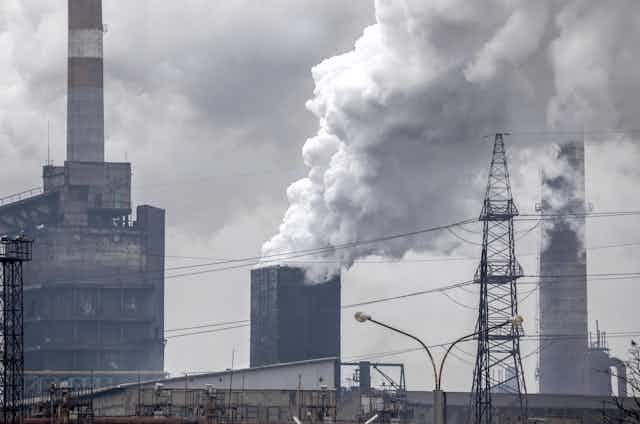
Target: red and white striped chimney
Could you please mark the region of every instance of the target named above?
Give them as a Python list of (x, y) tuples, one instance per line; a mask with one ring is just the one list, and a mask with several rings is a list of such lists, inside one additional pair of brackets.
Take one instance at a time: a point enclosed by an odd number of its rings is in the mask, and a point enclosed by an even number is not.
[(67, 161), (98, 162), (104, 162), (104, 106), (103, 83), (103, 43), (102, 0), (68, 0), (68, 20), (69, 24), (68, 55), (68, 87), (67, 110)]

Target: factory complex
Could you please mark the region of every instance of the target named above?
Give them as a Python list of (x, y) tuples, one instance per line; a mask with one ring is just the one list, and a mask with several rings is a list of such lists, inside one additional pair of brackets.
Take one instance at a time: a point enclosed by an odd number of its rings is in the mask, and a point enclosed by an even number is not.
[[(519, 345), (521, 335), (516, 282), (523, 274), (515, 255), (513, 219), (519, 213), (511, 195), (504, 134), (495, 135), (487, 192), (480, 217), (483, 224), (483, 248), (474, 282), (480, 287), (478, 327), (468, 338), (478, 342), (476, 365), (469, 392), (443, 392), (437, 382), (432, 392), (407, 390), (404, 364), (397, 362), (347, 361), (341, 360), (341, 273), (315, 280), (305, 268), (284, 262), (257, 266), (247, 272), (250, 291), (250, 367), (168, 377), (165, 371), (165, 209), (156, 206), (132, 204), (132, 163), (105, 162), (102, 0), (68, 0), (68, 63), (67, 158), (60, 167), (47, 162), (42, 171), (42, 188), (4, 199), (0, 206), (0, 262), (12, 272), (4, 270), (2, 345), (7, 353), (2, 361), (4, 422), (63, 423), (233, 423), (237, 424), (341, 422), (345, 423), (478, 424), (536, 422), (554, 424), (594, 424), (620, 413), (611, 396), (627, 403), (626, 362), (610, 354), (605, 332), (589, 333), (587, 302), (587, 258), (581, 235), (586, 227), (584, 140), (575, 138), (559, 146), (555, 158), (565, 171), (558, 175), (542, 175), (540, 215), (553, 217), (541, 223), (540, 280), (539, 393), (526, 388)], [(363, 314), (356, 319), (389, 327)]]

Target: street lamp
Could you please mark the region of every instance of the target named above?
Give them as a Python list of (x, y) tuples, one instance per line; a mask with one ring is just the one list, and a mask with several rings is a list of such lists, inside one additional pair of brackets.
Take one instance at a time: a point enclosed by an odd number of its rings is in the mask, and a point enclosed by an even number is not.
[[(445, 399), (444, 394), (441, 389), (442, 381), (442, 376), (445, 362), (450, 352), (455, 345), (461, 342), (469, 340), (479, 335), (478, 331), (468, 334), (457, 339), (449, 345), (440, 363), (439, 367), (436, 367), (436, 363), (432, 354), (427, 345), (418, 338), (408, 333), (374, 319), (368, 314), (361, 312), (356, 312), (354, 317), (358, 322), (363, 323), (369, 321), (383, 327), (406, 336), (418, 342), (426, 352), (433, 368), (434, 378), (434, 398), (433, 409), (434, 413), (433, 424), (444, 424)], [(520, 328), (524, 320), (522, 316), (518, 315), (511, 319), (499, 324), (493, 326), (487, 329), (487, 332), (510, 325), (516, 328)]]
[(410, 334), (386, 324), (373, 319), (371, 316), (362, 312), (356, 312), (354, 316), (358, 322), (363, 323), (369, 321), (395, 332), (402, 334), (418, 342), (423, 348), (427, 354), (433, 369), (436, 390), (439, 390), (438, 372), (434, 358), (430, 350), (427, 345), (418, 338)]

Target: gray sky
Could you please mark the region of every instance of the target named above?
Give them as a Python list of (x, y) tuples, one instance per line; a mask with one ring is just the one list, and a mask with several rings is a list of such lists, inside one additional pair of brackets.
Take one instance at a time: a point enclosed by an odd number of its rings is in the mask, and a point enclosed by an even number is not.
[[(292, 0), (213, 2), (206, 0), (167, 1), (153, 0), (105, 0), (104, 21), (109, 25), (105, 40), (107, 161), (132, 161), (134, 169), (134, 201), (167, 208), (167, 267), (208, 261), (171, 257), (226, 258), (258, 255), (262, 244), (276, 233), (288, 204), (286, 186), (308, 173), (300, 155), (304, 142), (318, 132), (318, 119), (305, 108), (305, 102), (315, 95), (311, 68), (325, 59), (351, 50), (365, 28), (376, 21), (373, 2), (362, 0)], [(66, 92), (66, 2), (58, 0), (1, 0), (0, 5), (0, 144), (2, 192), (9, 194), (40, 185), (41, 166), (46, 161), (47, 120), (52, 121), (52, 158), (57, 165), (64, 161)], [(405, 263), (380, 263), (372, 256), (343, 274), (343, 304), (463, 281), (472, 278), (478, 260), (458, 260), (462, 256), (479, 257), (479, 247), (442, 236), (437, 243), (424, 242), (425, 253), (408, 252)], [(477, 142), (445, 146), (439, 162), (413, 154), (408, 169), (426, 163), (411, 187), (416, 197), (430, 200), (416, 215), (436, 224), (477, 216), (491, 148), (478, 133)], [(168, 329), (212, 322), (240, 320), (249, 317), (249, 270), (235, 270), (166, 280), (166, 325)], [(638, 159), (640, 152), (636, 134), (587, 136), (587, 196), (596, 211), (640, 210)], [(367, 312), (421, 336), (426, 342), (444, 342), (472, 330), (475, 322), (475, 292), (454, 291), (450, 298), (436, 294), (367, 307)], [(242, 329), (170, 340), (166, 350), (166, 368), (172, 372), (225, 369), (231, 365), (231, 351), (236, 350), (236, 366), (249, 363), (249, 330)], [(615, 332), (640, 330), (635, 300), (640, 296), (637, 280), (589, 282), (590, 320), (600, 319), (600, 327)], [(549, 136), (514, 136), (511, 154), (514, 192), (521, 211), (533, 212), (538, 196), (540, 151), (561, 139)], [(412, 347), (412, 342), (354, 322), (351, 309), (343, 312), (343, 357), (347, 357)], [(640, 223), (636, 217), (589, 220), (587, 246), (640, 242)], [(547, 71), (536, 56), (524, 62), (495, 42), (489, 55), (466, 69), (468, 79), (489, 78), (491, 61), (522, 67), (533, 81), (544, 80)], [(638, 247), (589, 250), (589, 273), (637, 271)], [(637, 118), (638, 104), (620, 92), (637, 93), (637, 85), (612, 88), (609, 99), (621, 112), (613, 127), (628, 129)], [(469, 389), (472, 357), (460, 352), (447, 370), (446, 389)], [(384, 358), (406, 362), (410, 387), (428, 386), (428, 369), (420, 352)], [(428, 32), (417, 19), (417, 31), (445, 46), (455, 41), (459, 23), (429, 21)], [(537, 230), (520, 239), (518, 249), (526, 272), (536, 274)], [(535, 333), (535, 292), (523, 302), (526, 331)], [(495, 89), (491, 106), (515, 113), (502, 98), (510, 91)], [(516, 104), (532, 116), (549, 114), (536, 102)], [(614, 352), (624, 357), (627, 340), (610, 339)], [(629, 63), (620, 55), (616, 77), (624, 80)], [(526, 360), (529, 385), (534, 388), (534, 355)], [(435, 110), (418, 100), (412, 105), (419, 113)], [(442, 85), (444, 92), (455, 94), (456, 78)], [(546, 118), (517, 121), (534, 128)], [(535, 343), (525, 342), (524, 355), (536, 349)], [(522, 223), (517, 230), (525, 232), (532, 223)], [(521, 74), (511, 73), (506, 76), (520, 82)], [(478, 242), (478, 235), (468, 232), (465, 237)], [(497, 14), (495, 19), (503, 23), (510, 17)], [(577, 39), (589, 39), (590, 29)], [(522, 294), (534, 287), (524, 284)], [(444, 260), (422, 261), (437, 256)]]

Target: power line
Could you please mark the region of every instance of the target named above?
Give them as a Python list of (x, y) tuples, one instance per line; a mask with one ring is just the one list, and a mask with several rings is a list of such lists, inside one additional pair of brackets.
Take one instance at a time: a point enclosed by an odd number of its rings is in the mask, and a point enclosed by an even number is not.
[[(414, 236), (453, 228), (459, 226), (471, 223), (476, 221), (476, 219), (467, 219), (449, 224), (421, 229), (409, 232), (401, 233), (365, 240), (347, 242), (330, 246), (323, 247), (289, 251), (257, 256), (219, 260), (207, 263), (181, 266), (165, 269), (165, 271), (199, 268), (210, 266), (215, 266), (236, 263), (241, 263), (243, 267), (253, 266), (258, 263), (263, 262), (286, 261), (284, 260), (305, 256), (311, 256), (334, 251), (347, 249), (363, 245), (376, 243)], [(594, 216), (601, 217), (618, 216), (639, 215), (640, 211), (615, 211), (613, 212), (575, 214), (529, 215), (520, 215), (525, 217), (529, 216), (536, 217), (535, 220), (561, 217), (584, 216)], [(198, 272), (172, 275), (167, 278), (175, 278), (185, 276), (197, 275), (212, 272), (217, 272), (219, 269), (213, 269)], [(108, 276), (85, 277), (85, 279), (94, 279), (116, 277), (123, 276), (122, 272)], [(239, 267), (222, 267), (220, 271), (237, 268)], [(161, 270), (151, 271), (140, 271), (140, 273), (147, 273), (158, 272)], [(47, 282), (65, 282), (59, 280)], [(525, 221), (530, 219), (524, 218)]]
[[(401, 259), (365, 259), (353, 261), (357, 264), (392, 264), (415, 263), (449, 262), (468, 261), (476, 261), (479, 259), (474, 256), (458, 256), (450, 257), (437, 257), (410, 259), (403, 258)], [(627, 242), (623, 243), (587, 246), (582, 249), (589, 251), (628, 247), (640, 247), (640, 242)], [(312, 264), (316, 263), (325, 264), (340, 264), (339, 260), (317, 259), (319, 260), (307, 259), (309, 260), (291, 261), (287, 262), (290, 264)], [(538, 252), (519, 253), (517, 257), (522, 257), (539, 256)], [(214, 258), (202, 257), (194, 257), (182, 256), (178, 258), (210, 260)], [(575, 261), (554, 261), (554, 263), (572, 263)], [(556, 249), (556, 251), (572, 251), (575, 249)], [(208, 264), (201, 264), (204, 266)]]
[(587, 278), (594, 277), (605, 277), (634, 276), (640, 276), (640, 271), (636, 272), (628, 272), (606, 273), (589, 273), (567, 274), (527, 274), (520, 276), (523, 278), (532, 278), (545, 279), (550, 278), (554, 279), (571, 278), (578, 278), (583, 277)]
[(232, 326), (213, 329), (199, 331), (173, 335), (165, 336), (165, 339), (172, 339), (190, 336), (204, 334), (208, 334), (220, 332), (235, 329), (241, 328), (245, 328), (250, 326), (250, 324), (242, 324), (240, 325)]
[[(236, 269), (251, 267), (261, 263), (279, 263), (291, 259), (327, 253), (339, 250), (348, 249), (363, 245), (376, 243), (414, 236), (444, 230), (471, 223), (477, 219), (468, 219), (449, 224), (421, 229), (409, 232), (394, 234), (382, 237), (365, 240), (358, 240), (321, 248), (296, 250), (257, 256), (219, 260), (207, 263), (181, 266), (164, 269), (166, 271), (202, 268), (210, 266), (233, 264), (228, 266), (191, 272), (167, 275), (164, 279), (171, 279), (212, 273)], [(138, 274), (144, 275), (162, 272), (162, 269), (125, 273), (120, 272), (108, 275), (86, 276), (83, 280), (93, 280), (117, 278)], [(548, 215), (547, 217), (596, 215), (600, 217), (611, 216), (624, 216), (640, 214), (640, 211), (621, 211), (619, 212), (608, 212), (604, 213)], [(48, 280), (40, 283), (62, 283), (67, 282), (72, 283), (77, 280)], [(543, 216), (531, 214), (537, 219), (548, 219)], [(144, 282), (158, 277), (153, 276), (139, 281)]]
[[(348, 309), (360, 306), (368, 305), (385, 302), (428, 294), (441, 292), (461, 287), (464, 285), (472, 284), (474, 281), (467, 281), (431, 289), (408, 293), (401, 295), (375, 299), (361, 302), (344, 305), (341, 305), (341, 309)], [(250, 320), (235, 320), (237, 321), (217, 322), (188, 327), (167, 330), (164, 332), (176, 332), (190, 330), (196, 330), (213, 327), (218, 327), (224, 325), (240, 323), (248, 323)], [(225, 329), (240, 328), (250, 324), (246, 324), (241, 326), (231, 327), (223, 329), (214, 329), (210, 331), (201, 331), (185, 334), (186, 335), (206, 334), (209, 332), (218, 332), (218, 330), (224, 331)]]
[[(354, 355), (346, 358), (346, 361), (352, 361), (360, 359), (368, 359), (381, 358), (389, 356), (396, 356), (425, 350), (421, 347), (416, 347), (373, 353), (366, 353), (358, 355)], [(528, 336), (521, 336), (521, 339), (534, 340), (552, 340), (545, 343), (548, 345), (553, 344), (553, 340), (570, 340), (578, 338), (582, 339), (588, 337), (585, 335), (572, 334), (574, 335), (562, 335), (550, 337)], [(633, 330), (635, 331), (615, 332), (606, 332), (608, 338), (624, 338), (640, 336), (640, 330)], [(428, 345), (429, 348), (437, 348), (448, 347), (453, 341), (443, 343)], [(523, 358), (524, 359), (534, 355), (538, 353), (546, 347), (539, 347), (534, 350), (526, 354)], [(473, 341), (476, 339), (472, 338), (466, 341)]]
[[(455, 289), (475, 284), (478, 282), (474, 280), (468, 280), (431, 289), (423, 290), (396, 296), (386, 297), (344, 305), (342, 307), (344, 309), (391, 301), (433, 293), (440, 293)], [(557, 279), (566, 278), (588, 277), (592, 276), (598, 278), (635, 277), (640, 278), (640, 272), (634, 272), (632, 273), (609, 273), (587, 274), (548, 275), (525, 275), (524, 278), (553, 278)], [(524, 284), (532, 284), (531, 282)], [(522, 285), (522, 282), (517, 283)], [(527, 292), (529, 295), (531, 292)]]
[[(483, 232), (476, 230), (471, 230), (462, 225), (458, 227), (461, 230), (470, 234), (472, 234), (476, 236), (480, 235), (481, 237), (482, 233)], [(478, 223), (477, 221), (474, 223)]]
[[(212, 273), (231, 269), (251, 267), (259, 263), (264, 263), (279, 262), (302, 257), (320, 254), (357, 247), (359, 246), (404, 238), (411, 237), (438, 231), (475, 221), (475, 219), (467, 219), (456, 222), (439, 226), (429, 227), (408, 232), (393, 234), (376, 238), (361, 240), (357, 240), (319, 248), (315, 248), (287, 251), (263, 255), (228, 259), (201, 264), (187, 265), (166, 269), (164, 271), (200, 268), (210, 266), (214, 266), (234, 264), (226, 267), (216, 268), (188, 273), (176, 274), (165, 276), (165, 280), (174, 278)], [(83, 277), (83, 280), (90, 280), (122, 277), (133, 273), (124, 274), (120, 272), (108, 275)], [(134, 274), (159, 273), (162, 269), (147, 271), (141, 271)], [(45, 283), (73, 282), (76, 280), (50, 280)]]
[(344, 305), (341, 307), (344, 309), (348, 309), (356, 307), (391, 301), (428, 294), (435, 293), (439, 293), (465, 286), (470, 285), (476, 282), (472, 280), (466, 281), (452, 284), (431, 289), (423, 290), (419, 291), (396, 296), (381, 298)]
[[(477, 261), (479, 257), (471, 256), (458, 256), (450, 257), (436, 257), (412, 259), (366, 259), (353, 261), (357, 264), (392, 264), (415, 263), (450, 262), (471, 261)], [(583, 247), (587, 251), (626, 247), (640, 247), (640, 242), (627, 242), (625, 243)], [(312, 264), (316, 263), (331, 264), (339, 264), (339, 260), (316, 260), (311, 259), (289, 262), (289, 264)], [(538, 252), (519, 253), (517, 257), (524, 257), (539, 256)], [(552, 263), (572, 263), (576, 261), (555, 261)], [(576, 249), (555, 249), (555, 251), (573, 251)]]
[(249, 320), (237, 320), (235, 321), (219, 322), (215, 323), (205, 324), (195, 326), (169, 329), (165, 329), (165, 333), (174, 332), (193, 330), (212, 327), (217, 326), (222, 326), (249, 322)]
[(445, 292), (441, 292), (441, 294), (455, 304), (466, 309), (473, 310), (473, 311), (477, 310), (477, 306), (470, 306), (456, 299), (451, 295)]
[[(341, 309), (350, 309), (361, 306), (365, 306), (382, 303), (435, 293), (440, 293), (446, 296), (446, 292), (451, 290), (476, 284), (475, 280), (468, 280), (431, 289), (422, 290), (401, 295), (385, 297), (349, 304), (341, 305)], [(250, 320), (235, 320), (237, 321), (217, 322), (190, 327), (166, 330), (166, 332), (175, 332), (191, 330), (197, 330), (226, 325), (240, 323), (244, 323), (241, 325), (219, 329), (206, 330), (183, 334), (179, 337), (191, 335), (214, 333), (230, 329), (248, 327)], [(640, 279), (640, 273), (605, 273), (603, 274), (592, 274), (607, 279), (615, 278), (621, 276), (627, 277), (631, 275)], [(561, 275), (545, 276), (541, 278), (553, 277), (555, 278), (574, 277), (582, 277), (590, 275), (590, 274), (572, 274), (573, 275)], [(537, 289), (537, 287), (525, 293), (519, 302), (523, 302), (533, 294)], [(476, 309), (455, 300), (454, 303), (469, 309)], [(534, 284), (538, 286), (540, 282), (530, 282), (525, 284)], [(541, 276), (528, 275), (529, 278), (533, 277), (538, 278)], [(166, 338), (175, 338), (173, 335)], [(524, 284), (520, 281), (518, 284)], [(448, 296), (450, 300), (454, 300)]]
[(482, 246), (482, 244), (480, 243), (469, 240), (461, 236), (455, 232), (450, 228), (449, 228), (446, 230), (456, 238), (461, 241), (465, 243), (478, 246)]
[(317, 248), (297, 250), (250, 257), (239, 259), (230, 259), (226, 261), (217, 262), (210, 265), (215, 265), (239, 262), (261, 262), (265, 259), (277, 258), (275, 260), (280, 261), (288, 259), (287, 256), (294, 255), (293, 258), (301, 256), (305, 256), (352, 248), (367, 244), (371, 244), (419, 235), (443, 230), (476, 221), (473, 219), (468, 219), (449, 224), (421, 229), (413, 231), (401, 233), (365, 240), (347, 242), (334, 245)]
[[(256, 262), (251, 264), (243, 264), (231, 266), (200, 271), (188, 273), (179, 274), (167, 276), (165, 277), (166, 279), (183, 277), (188, 276), (200, 275), (205, 274), (219, 272), (233, 269), (244, 268), (255, 265), (259, 263), (279, 263), (284, 260), (285, 262), (287, 258), (283, 259), (281, 258), (272, 260)], [(302, 254), (298, 256), (292, 256), (291, 259), (299, 257), (307, 256), (307, 254)], [(632, 274), (638, 274), (637, 272)]]
[(516, 218), (513, 219), (516, 221), (530, 221), (539, 219), (544, 220), (554, 220), (560, 218), (599, 218), (640, 215), (640, 211), (609, 211), (605, 212), (596, 212), (574, 213), (550, 214), (521, 214)]
[(640, 129), (622, 129), (620, 130), (560, 130), (554, 131), (550, 130), (512, 131), (507, 131), (505, 134), (512, 136), (525, 136), (530, 135), (534, 136), (545, 135), (596, 135), (619, 134), (629, 134), (640, 133)]
[[(518, 241), (522, 239), (528, 235), (533, 231), (540, 226), (542, 220), (536, 220), (536, 223), (528, 229), (519, 232), (515, 232), (519, 235), (515, 240)], [(472, 241), (458, 234), (451, 228), (448, 229), (449, 234), (450, 233), (456, 238), (461, 241), (465, 243), (477, 246), (482, 246), (482, 243)], [(459, 228), (465, 228), (460, 226)]]

